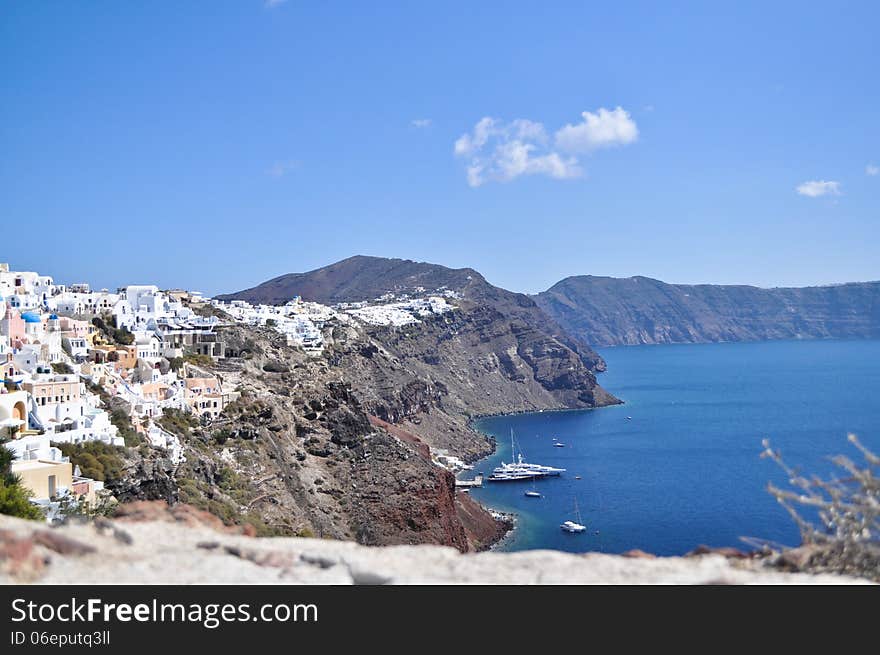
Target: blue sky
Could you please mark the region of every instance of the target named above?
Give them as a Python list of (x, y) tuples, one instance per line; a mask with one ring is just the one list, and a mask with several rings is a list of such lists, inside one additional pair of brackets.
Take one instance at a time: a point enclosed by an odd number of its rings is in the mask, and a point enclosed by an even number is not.
[[(744, 283), (770, 286), (880, 279), (880, 123), (880, 50), (877, 46), (878, 3), (662, 3), (474, 2), (327, 3), (205, 0), (201, 2), (5, 2), (0, 11), (0, 260), (70, 282), (82, 280), (109, 287), (146, 281), (215, 293), (243, 288), (285, 272), (308, 270), (354, 254), (402, 257), (476, 269), (505, 288), (534, 293), (571, 274), (646, 275), (672, 282)], [(493, 125), (482, 144), (474, 127), (487, 116)]]

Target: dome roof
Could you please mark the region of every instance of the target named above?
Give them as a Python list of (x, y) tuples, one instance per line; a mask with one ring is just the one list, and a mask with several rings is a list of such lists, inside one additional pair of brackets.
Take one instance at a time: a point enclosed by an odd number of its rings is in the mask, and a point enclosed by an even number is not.
[(21, 318), (27, 323), (40, 323), (41, 321), (40, 317), (35, 313), (32, 312), (22, 313)]
[(49, 320), (58, 320), (58, 315), (53, 313), (49, 316)]

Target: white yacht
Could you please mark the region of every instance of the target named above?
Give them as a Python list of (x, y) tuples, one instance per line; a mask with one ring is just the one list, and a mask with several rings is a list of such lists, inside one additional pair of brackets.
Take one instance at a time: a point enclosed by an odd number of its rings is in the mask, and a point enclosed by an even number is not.
[[(502, 462), (500, 466), (496, 467), (488, 478), (489, 481), (514, 481), (537, 478), (537, 477), (560, 476), (566, 469), (525, 462), (521, 450), (516, 457), (516, 461), (512, 463), (506, 463)], [(515, 443), (511, 429), (511, 452), (516, 453)]]

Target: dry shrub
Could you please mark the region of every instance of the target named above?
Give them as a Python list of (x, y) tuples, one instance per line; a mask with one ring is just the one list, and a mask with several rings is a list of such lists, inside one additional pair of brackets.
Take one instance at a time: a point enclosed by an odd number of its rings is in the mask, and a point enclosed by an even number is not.
[[(860, 576), (880, 581), (880, 479), (878, 475), (879, 457), (861, 443), (855, 435), (849, 434), (848, 441), (859, 450), (865, 462), (861, 467), (844, 454), (830, 458), (842, 474), (825, 480), (815, 475), (803, 476), (784, 461), (779, 451), (774, 451), (766, 439), (763, 443), (765, 449), (761, 455), (774, 461), (788, 474), (790, 489), (782, 489), (769, 482), (768, 490), (787, 511), (798, 526), (802, 541), (802, 547), (782, 553), (777, 563), (787, 568), (815, 572), (834, 572)], [(816, 518), (806, 518), (803, 513), (806, 507)]]

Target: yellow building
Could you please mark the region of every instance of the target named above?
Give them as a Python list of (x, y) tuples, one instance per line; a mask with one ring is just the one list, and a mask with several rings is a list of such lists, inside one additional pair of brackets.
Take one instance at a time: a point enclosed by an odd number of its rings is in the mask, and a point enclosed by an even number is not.
[(33, 492), (35, 500), (47, 500), (56, 496), (61, 489), (71, 489), (73, 482), (73, 465), (69, 462), (60, 462), (48, 460), (32, 460), (20, 461), (16, 460), (12, 464), (12, 473), (20, 476), (22, 485)]

